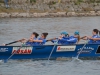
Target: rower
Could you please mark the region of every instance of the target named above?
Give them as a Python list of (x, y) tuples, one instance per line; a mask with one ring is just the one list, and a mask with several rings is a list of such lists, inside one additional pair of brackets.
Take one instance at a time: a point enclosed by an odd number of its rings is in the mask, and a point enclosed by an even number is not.
[(61, 35), (58, 39), (58, 44), (64, 45), (69, 44), (65, 42), (67, 41), (64, 41), (65, 39), (68, 40), (69, 39), (69, 35), (68, 32), (64, 31), (60, 33), (62, 34)]
[(46, 41), (51, 41), (51, 42), (63, 45), (68, 44), (64, 41), (63, 41), (65, 38), (68, 39), (69, 35), (66, 31), (64, 31), (60, 33), (62, 34), (57, 38), (49, 39)]
[(48, 34), (49, 33), (42, 33), (40, 38), (32, 40), (30, 41), (37, 43), (37, 45), (44, 45), (46, 42), (46, 38)]
[(30, 40), (36, 40), (39, 35), (39, 34), (35, 32), (34, 31), (31, 35), (29, 40), (25, 39), (24, 40), (24, 41), (19, 41), (24, 43), (25, 42), (25, 45), (28, 46), (32, 46), (37, 45), (37, 43)]
[(75, 31), (74, 34), (74, 36), (68, 36), (70, 37), (66, 39), (66, 38), (62, 41), (66, 41), (67, 44), (75, 44), (79, 42), (80, 40), (80, 36), (79, 31)]
[[(85, 40), (89, 39), (88, 44), (100, 44), (100, 35), (99, 37), (100, 33), (100, 31), (97, 29), (93, 29), (92, 34), (94, 36), (90, 37), (92, 36), (86, 36), (83, 38), (81, 39)], [(98, 33), (99, 33), (99, 34), (98, 34)]]

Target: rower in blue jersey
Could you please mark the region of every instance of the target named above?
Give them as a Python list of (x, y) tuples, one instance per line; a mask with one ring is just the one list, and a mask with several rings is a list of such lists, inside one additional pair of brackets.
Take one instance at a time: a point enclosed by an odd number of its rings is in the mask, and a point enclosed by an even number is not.
[(75, 44), (79, 42), (80, 40), (80, 38), (79, 31), (75, 31), (74, 34), (74, 36), (69, 36), (69, 38), (64, 38), (63, 41), (65, 41), (67, 45), (68, 44)]
[(46, 38), (48, 34), (49, 33), (42, 33), (40, 38), (38, 39), (34, 39), (30, 41), (37, 43), (37, 45), (44, 45), (46, 42)]
[(69, 35), (66, 31), (62, 31), (64, 32), (61, 32), (61, 35), (58, 39), (58, 44), (65, 45), (69, 44), (65, 41), (64, 42), (65, 38), (67, 41), (69, 39)]
[(67, 44), (65, 43), (67, 42), (63, 41), (66, 37), (67, 40), (69, 38), (69, 34), (65, 31), (61, 32), (61, 35), (59, 37), (59, 38), (48, 39), (47, 41), (51, 41), (51, 42), (63, 45)]
[(29, 40), (25, 39), (24, 40), (24, 41), (19, 41), (24, 43), (25, 42), (25, 45), (28, 46), (32, 46), (37, 45), (37, 43), (30, 40), (36, 40), (39, 35), (38, 33), (34, 32), (31, 34), (31, 36)]
[(97, 29), (93, 29), (92, 34), (94, 36), (90, 37), (92, 36), (86, 36), (83, 38), (81, 39), (88, 40), (89, 40), (88, 43), (89, 44), (100, 44), (100, 38), (99, 34), (100, 36), (100, 31)]

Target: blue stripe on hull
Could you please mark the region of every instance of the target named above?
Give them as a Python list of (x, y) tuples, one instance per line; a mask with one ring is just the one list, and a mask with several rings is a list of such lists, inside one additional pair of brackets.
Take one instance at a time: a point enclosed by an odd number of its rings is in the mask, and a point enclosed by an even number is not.
[[(17, 50), (18, 48), (18, 46), (0, 46), (0, 59), (5, 59), (9, 58), (9, 55), (10, 57), (15, 50), (16, 53), (10, 58), (13, 59), (29, 59), (44, 58), (48, 58), (52, 49), (54, 46), (52, 45), (46, 45), (42, 46), (38, 46), (28, 47), (23, 47), (19, 50)], [(81, 49), (84, 45), (85, 44), (79, 44), (77, 45), (64, 45), (66, 46), (58, 45), (56, 46), (51, 56), (51, 57), (55, 58), (60, 57), (73, 57), (77, 56), (77, 55)], [(99, 57), (100, 55), (100, 48), (99, 44), (89, 44), (87, 45), (83, 48), (82, 53), (78, 56), (81, 57)]]

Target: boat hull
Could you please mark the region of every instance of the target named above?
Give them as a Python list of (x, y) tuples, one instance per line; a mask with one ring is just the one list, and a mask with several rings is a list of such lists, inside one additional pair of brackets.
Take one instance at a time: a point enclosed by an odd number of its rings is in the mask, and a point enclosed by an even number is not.
[[(9, 59), (39, 59), (37, 58), (41, 59), (44, 58), (48, 58), (54, 46), (55, 45), (45, 45), (41, 46), (32, 46), (34, 47), (28, 46), (23, 46), (21, 49), (20, 46), (0, 46), (0, 59), (8, 59), (13, 53), (13, 56)], [(86, 46), (82, 49), (83, 45), (84, 47), (84, 44), (80, 44), (76, 45), (56, 45), (51, 56), (51, 58), (64, 57), (75, 57), (79, 54), (77, 53), (80, 53), (79, 56), (80, 57), (99, 57), (100, 55), (100, 45), (98, 44), (89, 44), (85, 45)], [(81, 49), (83, 50), (82, 51), (80, 54)]]

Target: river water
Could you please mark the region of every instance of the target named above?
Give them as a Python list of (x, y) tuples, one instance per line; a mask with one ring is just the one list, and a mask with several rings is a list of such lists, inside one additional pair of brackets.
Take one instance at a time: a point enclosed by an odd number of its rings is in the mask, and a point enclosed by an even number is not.
[[(18, 40), (22, 38), (29, 38), (32, 32), (35, 31), (39, 33), (40, 35), (43, 32), (48, 32), (49, 34), (47, 38), (47, 39), (50, 38), (57, 37), (59, 36), (61, 31), (66, 31), (71, 35), (73, 35), (76, 30), (80, 31), (80, 35), (82, 36), (87, 35), (92, 36), (92, 30), (95, 28), (100, 29), (100, 17), (69, 17), (67, 18), (0, 18), (0, 44), (4, 43), (8, 43), (13, 41)], [(5, 63), (1, 62), (0, 65), (0, 75), (100, 75), (100, 60), (84, 60), (83, 62), (75, 61), (64, 61), (60, 60), (60, 61), (53, 60), (48, 63), (50, 64), (47, 64), (47, 60), (38, 60), (33, 61), (33, 59), (29, 59), (31, 60), (9, 60), (8, 63)], [(20, 43), (18, 43), (14, 45), (20, 45)], [(49, 42), (48, 42), (47, 44), (53, 44)], [(84, 41), (79, 42), (82, 43), (84, 43)]]

